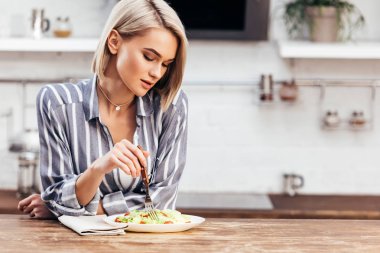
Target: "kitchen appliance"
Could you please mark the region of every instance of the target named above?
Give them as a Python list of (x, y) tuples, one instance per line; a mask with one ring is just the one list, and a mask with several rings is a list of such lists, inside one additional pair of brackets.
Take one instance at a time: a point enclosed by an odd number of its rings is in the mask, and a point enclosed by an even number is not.
[(37, 39), (41, 39), (45, 33), (49, 30), (50, 26), (50, 21), (44, 16), (45, 12), (44, 9), (33, 9), (32, 11), (31, 26), (32, 30), (32, 34), (33, 38)]

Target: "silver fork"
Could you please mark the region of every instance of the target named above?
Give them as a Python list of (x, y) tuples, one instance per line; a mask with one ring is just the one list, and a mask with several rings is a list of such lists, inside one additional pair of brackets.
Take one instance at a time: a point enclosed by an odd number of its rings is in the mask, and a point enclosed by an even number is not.
[[(149, 191), (149, 184), (147, 175), (147, 171), (146, 167), (142, 166), (141, 167), (142, 168), (141, 170), (142, 180), (144, 184), (146, 192), (145, 201), (145, 211), (147, 211), (150, 218), (156, 221), (159, 221), (159, 218), (156, 212), (156, 210), (150, 196)], [(139, 144), (138, 147), (142, 152), (143, 150), (142, 148)]]

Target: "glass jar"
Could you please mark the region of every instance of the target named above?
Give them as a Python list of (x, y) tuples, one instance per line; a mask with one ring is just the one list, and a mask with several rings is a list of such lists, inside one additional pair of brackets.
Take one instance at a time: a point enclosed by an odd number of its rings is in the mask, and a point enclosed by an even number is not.
[(54, 24), (53, 32), (55, 37), (61, 38), (65, 38), (70, 36), (72, 32), (72, 26), (69, 17), (64, 18), (60, 17), (57, 17)]

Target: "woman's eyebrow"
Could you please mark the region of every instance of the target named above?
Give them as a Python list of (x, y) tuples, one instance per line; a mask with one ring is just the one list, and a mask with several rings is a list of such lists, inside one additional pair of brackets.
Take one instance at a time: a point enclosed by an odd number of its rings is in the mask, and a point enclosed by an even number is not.
[[(161, 54), (154, 49), (152, 48), (143, 48), (146, 50), (150, 51), (155, 54), (159, 57), (162, 58)], [(174, 61), (174, 59), (169, 59), (166, 61)]]

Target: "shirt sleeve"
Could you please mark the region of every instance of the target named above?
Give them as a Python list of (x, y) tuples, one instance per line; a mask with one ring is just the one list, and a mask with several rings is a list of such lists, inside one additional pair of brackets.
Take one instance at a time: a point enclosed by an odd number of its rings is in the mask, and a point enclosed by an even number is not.
[[(164, 121), (162, 131), (159, 140), (157, 157), (153, 165), (150, 181), (149, 190), (154, 206), (158, 209), (175, 209), (178, 187), (181, 176), (185, 166), (187, 149), (187, 136), (188, 104), (186, 96), (183, 92), (178, 102), (179, 104), (175, 109), (174, 113), (167, 113), (172, 115)], [(103, 201), (103, 206), (108, 215), (126, 212), (136, 209), (140, 209), (144, 207), (145, 191), (136, 192), (136, 191), (123, 193), (120, 191), (104, 196)], [(145, 188), (137, 187), (137, 190)], [(140, 185), (142, 183), (140, 177)]]
[(76, 182), (80, 175), (74, 171), (71, 154), (66, 136), (64, 130), (64, 125), (58, 119), (55, 110), (60, 110), (61, 106), (54, 104), (55, 95), (49, 87), (42, 88), (37, 97), (37, 114), (40, 144), (40, 172), (43, 191), (40, 196), (45, 202), (50, 210), (57, 216), (64, 215), (76, 216), (87, 215), (96, 215), (97, 210), (100, 197), (99, 190), (89, 204), (85, 206), (80, 205), (75, 192)]

